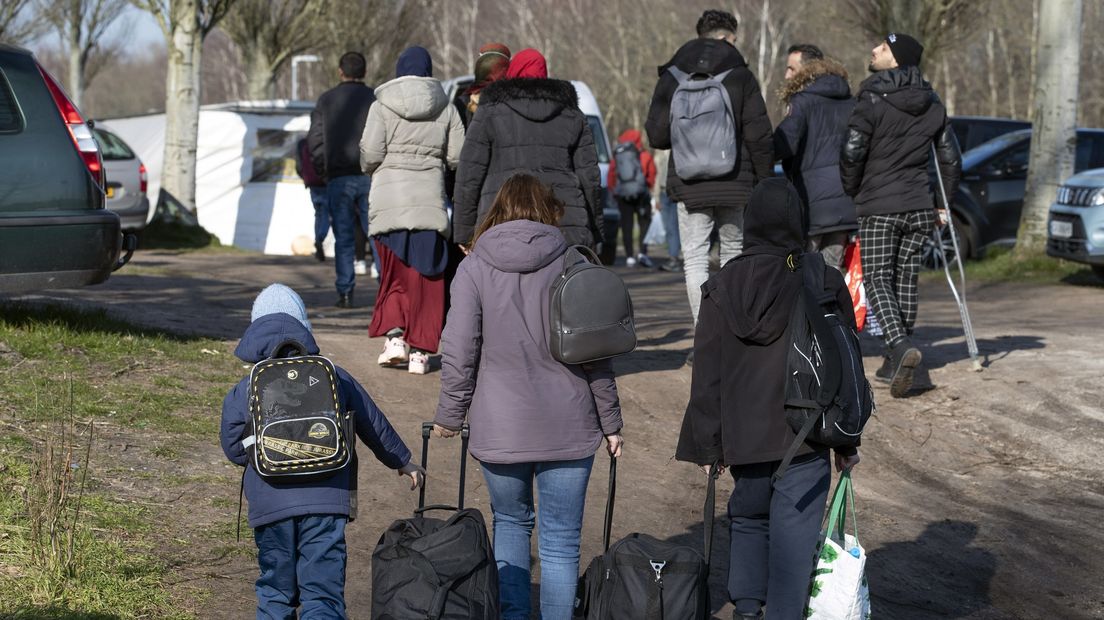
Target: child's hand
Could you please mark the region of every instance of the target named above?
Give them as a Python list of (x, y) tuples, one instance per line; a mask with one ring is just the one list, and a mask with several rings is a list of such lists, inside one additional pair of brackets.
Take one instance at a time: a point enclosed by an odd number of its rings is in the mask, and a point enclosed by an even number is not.
[(410, 477), (412, 481), (411, 486), (411, 490), (417, 489), (424, 483), (425, 471), (422, 467), (412, 462), (409, 462), (397, 471), (400, 476), (405, 475)]
[(449, 429), (437, 424), (434, 424), (433, 429), (433, 433), (435, 437), (442, 438), (450, 438), (456, 436), (459, 432), (454, 430)]

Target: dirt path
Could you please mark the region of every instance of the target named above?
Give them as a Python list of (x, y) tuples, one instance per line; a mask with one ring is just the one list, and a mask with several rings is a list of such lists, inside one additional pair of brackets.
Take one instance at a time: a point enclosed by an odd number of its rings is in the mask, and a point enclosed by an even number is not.
[[(976, 332), (989, 367), (982, 373), (970, 372), (955, 306), (942, 283), (924, 282), (918, 337), (938, 388), (906, 400), (895, 400), (877, 386), (879, 409), (864, 440), (863, 461), (856, 472), (861, 537), (869, 554), (868, 573), (877, 616), (889, 618), (1104, 618), (1104, 532), (1098, 525), (1104, 510), (1104, 427), (1100, 311), (1104, 290), (1066, 286), (994, 284), (972, 286), (969, 292)], [(374, 285), (362, 278), (354, 310), (333, 310), (332, 267), (307, 260), (238, 254), (184, 254), (145, 252), (104, 286), (42, 295), (102, 307), (141, 324), (225, 338), (228, 353), (247, 323), (251, 300), (263, 285), (276, 280), (293, 286), (305, 297), (322, 350), (360, 379), (414, 451), (419, 450), (418, 423), (433, 416), (439, 382), (436, 373), (421, 378), (373, 364), (380, 342), (366, 338)], [(682, 364), (691, 342), (684, 287), (678, 275), (625, 271), (634, 295), (641, 341), (639, 351), (616, 362), (626, 423), (627, 450), (621, 468), (615, 538), (636, 530), (700, 545), (704, 479), (693, 467), (671, 460), (691, 377)], [(251, 614), (255, 570), (248, 541), (233, 542), (237, 481), (213, 438), (197, 447), (210, 470), (167, 495), (165, 552), (174, 558), (173, 582), (202, 618), (240, 618)], [(347, 596), (351, 618), (370, 617), (370, 554), (380, 533), (393, 519), (407, 515), (417, 500), (396, 476), (365, 456), (360, 471), (360, 517), (350, 526)], [(445, 500), (454, 494), (457, 444), (442, 443), (431, 450), (429, 497)], [(583, 562), (599, 552), (606, 473), (601, 459), (592, 479), (584, 537)], [(720, 518), (714, 546), (715, 609), (725, 618), (723, 587), (727, 566), (727, 519)], [(489, 510), (479, 470), (472, 465), (467, 487), (470, 505)], [(130, 457), (156, 471), (158, 458), (130, 445)], [(732, 485), (726, 477), (718, 490), (720, 511)], [(867, 367), (877, 365), (878, 348), (869, 340)]]

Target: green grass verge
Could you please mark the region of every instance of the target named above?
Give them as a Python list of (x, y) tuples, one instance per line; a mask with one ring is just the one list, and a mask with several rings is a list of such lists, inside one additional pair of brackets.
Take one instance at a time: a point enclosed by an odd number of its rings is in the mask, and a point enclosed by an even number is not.
[(108, 317), (103, 311), (83, 310), (54, 305), (0, 304), (0, 376), (4, 376), (4, 390), (0, 391), (0, 414), (30, 422), (52, 420), (68, 414), (70, 391), (75, 415), (79, 418), (105, 419), (134, 428), (208, 436), (217, 431), (221, 401), (228, 388), (244, 374), (241, 365), (220, 341), (177, 336), (134, 326)]
[(53, 305), (26, 305), (0, 302), (0, 471), (0, 617), (22, 619), (192, 618), (166, 586), (172, 559), (159, 556), (154, 528), (162, 517), (153, 509), (113, 496), (97, 478), (119, 475), (120, 471), (97, 471), (94, 463), (75, 527), (75, 568), (64, 580), (64, 588), (51, 590), (51, 574), (33, 559), (33, 550), (44, 547), (32, 534), (28, 489), (35, 489), (34, 462), (46, 437), (57, 437), (68, 419), (105, 422), (154, 439), (153, 457), (172, 460), (178, 453), (175, 445), (216, 436), (223, 395), (246, 372), (221, 341), (177, 336), (120, 322), (99, 311), (88, 311)]
[[(1021, 259), (1016, 259), (1011, 250), (1004, 248), (994, 248), (987, 251), (985, 258), (978, 260), (970, 260), (965, 263), (967, 281), (1054, 283), (1063, 283), (1077, 285), (1104, 287), (1104, 281), (1096, 277), (1090, 267), (1079, 263), (1043, 256)], [(941, 279), (945, 277), (942, 269), (924, 272), (923, 277), (929, 279)], [(952, 276), (958, 279), (957, 268), (952, 264)]]

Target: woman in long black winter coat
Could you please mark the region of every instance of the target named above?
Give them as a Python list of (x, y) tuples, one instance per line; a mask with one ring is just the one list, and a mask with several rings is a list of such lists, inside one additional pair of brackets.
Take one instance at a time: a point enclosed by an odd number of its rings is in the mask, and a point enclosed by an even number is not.
[(570, 82), (548, 78), (545, 60), (537, 50), (526, 49), (513, 56), (505, 79), (494, 82), (482, 91), (479, 107), (468, 128), (458, 170), (454, 201), (453, 240), (466, 247), (470, 242), (475, 229), (485, 216), (503, 182), (517, 172), (531, 174), (550, 187), (566, 207), (559, 226), (569, 244), (596, 245), (602, 229), (602, 209), (599, 196), (600, 178), (595, 143), (585, 116), (579, 108), (576, 91)]

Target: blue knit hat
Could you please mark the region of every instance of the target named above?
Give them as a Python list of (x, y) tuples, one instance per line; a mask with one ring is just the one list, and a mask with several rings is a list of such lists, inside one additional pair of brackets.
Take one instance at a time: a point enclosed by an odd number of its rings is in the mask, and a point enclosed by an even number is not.
[(313, 329), (307, 317), (307, 311), (304, 303), (300, 296), (291, 288), (283, 284), (275, 283), (265, 288), (256, 298), (252, 306), (251, 321), (255, 321), (264, 316), (276, 313), (286, 313), (301, 322), (309, 330)]

